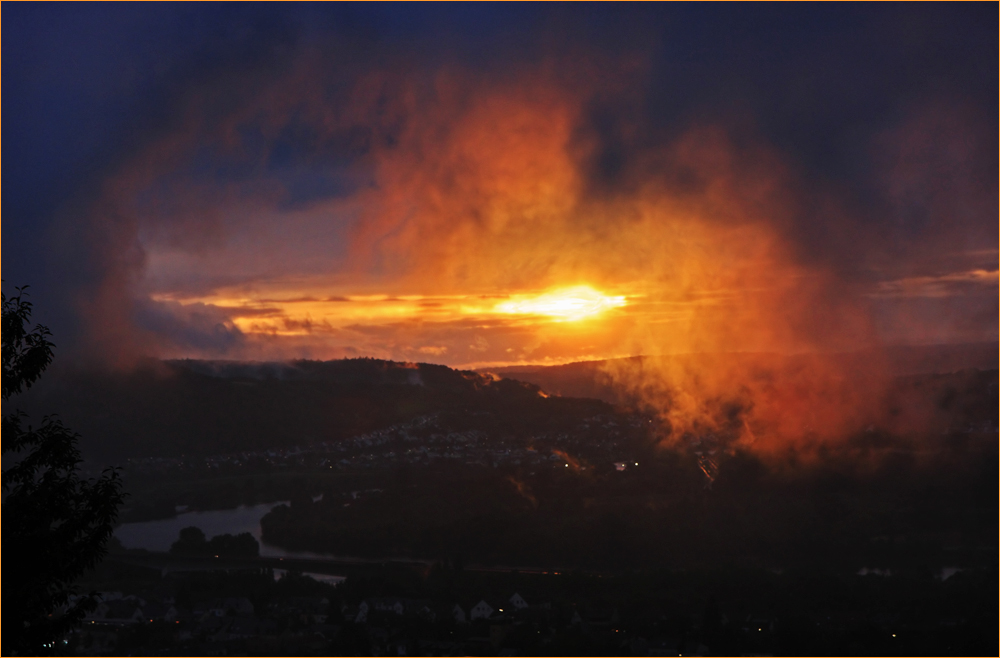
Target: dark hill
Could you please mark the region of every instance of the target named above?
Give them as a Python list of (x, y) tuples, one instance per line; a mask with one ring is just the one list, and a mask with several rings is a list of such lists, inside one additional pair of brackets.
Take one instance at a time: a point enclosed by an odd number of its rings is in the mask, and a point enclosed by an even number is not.
[(553, 430), (586, 417), (610, 411), (610, 405), (596, 400), (545, 397), (536, 385), (428, 364), (409, 364), (369, 359), (351, 359), (325, 362), (251, 363), (198, 361), (151, 361), (127, 373), (85, 371), (69, 369), (58, 370), (14, 403), (37, 419), (42, 413), (56, 413), (83, 437), (81, 442), (86, 455), (105, 461), (134, 456), (169, 456), (210, 454), (284, 446), (306, 446), (313, 442), (342, 439), (431, 413), (444, 413), (450, 426), (476, 425), (500, 434), (534, 430)]

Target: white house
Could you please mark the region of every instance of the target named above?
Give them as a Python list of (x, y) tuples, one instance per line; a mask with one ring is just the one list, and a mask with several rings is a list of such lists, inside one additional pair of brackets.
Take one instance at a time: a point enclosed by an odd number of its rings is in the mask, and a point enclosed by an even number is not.
[(390, 611), (398, 615), (402, 615), (406, 609), (404, 605), (399, 599), (391, 599), (387, 600), (376, 600), (375, 609), (383, 611)]
[(483, 619), (487, 619), (493, 614), (494, 610), (485, 600), (482, 600), (472, 608), (469, 616), (470, 620)]
[(245, 597), (230, 597), (223, 600), (223, 608), (226, 614), (230, 612), (239, 616), (249, 616), (253, 614), (254, 608), (250, 600)]
[(363, 602), (358, 606), (350, 606), (343, 609), (344, 619), (353, 621), (356, 623), (365, 623), (367, 620), (367, 616), (369, 608), (367, 604)]
[(359, 607), (359, 615), (363, 615), (365, 619), (370, 611), (391, 612), (401, 616), (405, 610), (403, 602), (398, 599), (392, 598), (371, 597), (362, 602)]
[(515, 593), (510, 597), (509, 601), (512, 607), (518, 610), (527, 608), (528, 604), (519, 593)]
[(103, 621), (108, 623), (125, 624), (145, 621), (145, 616), (142, 610), (136, 601), (132, 600), (120, 599), (122, 600), (113, 600), (99, 606), (97, 613), (102, 613), (101, 617)]
[(179, 616), (176, 607), (170, 603), (161, 603), (153, 602), (146, 605), (143, 609), (143, 614), (149, 621), (160, 620), (171, 622), (177, 620)]

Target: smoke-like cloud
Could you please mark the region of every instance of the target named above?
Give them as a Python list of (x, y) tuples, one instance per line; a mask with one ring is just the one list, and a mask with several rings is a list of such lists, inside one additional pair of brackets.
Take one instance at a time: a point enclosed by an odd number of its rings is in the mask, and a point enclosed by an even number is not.
[[(487, 29), (487, 17), (470, 15), (404, 20), (376, 13), (249, 10), (205, 17), (219, 29), (195, 35), (195, 46), (166, 46), (152, 61), (144, 107), (121, 114), (122, 135), (49, 213), (56, 247), (48, 251), (72, 317), (79, 319), (79, 353), (123, 364), (141, 355), (269, 359), (368, 356), (466, 365), (567, 361), (639, 354), (702, 354), (696, 361), (651, 361), (635, 371), (619, 365), (609, 374), (661, 411), (675, 433), (715, 431), (762, 444), (771, 436), (840, 434), (870, 417), (872, 393), (884, 378), (877, 357), (852, 369), (818, 355), (880, 348), (884, 343), (995, 341), (997, 333), (997, 186), (995, 95), (982, 92), (983, 77), (967, 66), (970, 33), (977, 53), (996, 40), (968, 30), (978, 22), (973, 9), (927, 9), (906, 18), (889, 10), (792, 10), (751, 35), (709, 9), (606, 9), (578, 18), (552, 8)], [(581, 322), (497, 312), (505, 298), (583, 285), (626, 300), (628, 304)], [(815, 355), (779, 371), (753, 359), (731, 362), (715, 355), (737, 352)], [(841, 40), (849, 35), (872, 58), (868, 68), (855, 67)], [(940, 53), (934, 70), (916, 56), (932, 46)], [(811, 41), (780, 27), (790, 22), (814, 35)]]

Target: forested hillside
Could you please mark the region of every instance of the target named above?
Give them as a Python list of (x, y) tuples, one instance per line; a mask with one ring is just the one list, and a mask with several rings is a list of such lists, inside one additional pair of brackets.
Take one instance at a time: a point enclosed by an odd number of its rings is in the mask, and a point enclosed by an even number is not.
[(199, 455), (292, 446), (346, 438), (433, 413), (445, 413), (448, 424), (458, 429), (472, 426), (498, 434), (527, 431), (553, 431), (564, 425), (575, 425), (579, 419), (611, 411), (606, 402), (545, 396), (536, 385), (428, 364), (409, 364), (369, 359), (356, 359), (323, 362), (255, 363), (188, 361), (151, 361), (128, 373), (62, 370), (17, 402), (27, 412), (55, 411), (81, 434), (85, 455), (106, 460), (126, 457)]

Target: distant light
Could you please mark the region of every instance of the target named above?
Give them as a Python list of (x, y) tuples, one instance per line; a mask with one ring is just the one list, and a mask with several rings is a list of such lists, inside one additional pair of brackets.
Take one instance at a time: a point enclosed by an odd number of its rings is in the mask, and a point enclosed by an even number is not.
[(637, 466), (639, 465), (638, 462), (634, 462), (636, 463), (633, 465)]

